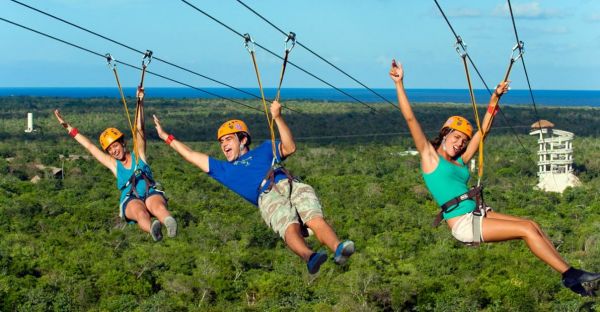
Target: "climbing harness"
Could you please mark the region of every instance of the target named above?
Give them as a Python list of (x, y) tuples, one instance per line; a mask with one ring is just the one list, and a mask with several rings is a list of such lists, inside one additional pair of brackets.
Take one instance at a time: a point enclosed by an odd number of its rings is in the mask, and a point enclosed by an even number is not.
[[(243, 35), (244, 40), (244, 44), (251, 56), (258, 83), (263, 105), (264, 111), (270, 131), (273, 159), (271, 167), (265, 176), (259, 187), (259, 191), (266, 187), (265, 192), (269, 192), (274, 188), (278, 193), (283, 195), (275, 183), (275, 177), (279, 171), (285, 175), (289, 183), (289, 192), (288, 196), (291, 204), (291, 196), (294, 181), (298, 181), (283, 165), (282, 161), (277, 157), (274, 127), (274, 120), (269, 114), (258, 67), (255, 54), (255, 43), (250, 35), (247, 33)], [(279, 102), (281, 88), (284, 77), (289, 54), (294, 47), (296, 42), (295, 38), (297, 34), (290, 32), (286, 38), (285, 43), (285, 53), (275, 100)], [(302, 220), (297, 210), (296, 212), (300, 225), (302, 235), (306, 237), (309, 235), (308, 229)]]

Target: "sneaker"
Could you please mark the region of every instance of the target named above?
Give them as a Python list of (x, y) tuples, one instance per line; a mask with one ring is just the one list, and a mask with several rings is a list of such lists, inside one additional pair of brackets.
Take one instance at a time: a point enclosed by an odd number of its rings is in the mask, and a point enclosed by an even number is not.
[(345, 240), (338, 245), (335, 252), (334, 258), (334, 262), (339, 265), (342, 265), (346, 263), (349, 258), (355, 251), (355, 249), (354, 242), (350, 240)]
[(321, 252), (316, 252), (311, 255), (307, 264), (307, 268), (309, 273), (312, 274), (316, 274), (319, 270), (321, 265), (327, 260), (327, 256), (325, 253)]
[(175, 219), (171, 216), (169, 216), (165, 218), (164, 223), (167, 229), (168, 238), (169, 237), (175, 237), (177, 233), (177, 223)]
[(153, 239), (158, 242), (158, 241), (162, 240), (163, 236), (161, 230), (161, 224), (158, 220), (154, 220), (151, 225), (151, 228), (150, 233)]
[(600, 274), (596, 273), (592, 273), (581, 270), (575, 270), (576, 272), (572, 276), (563, 278), (562, 281), (564, 286), (570, 289), (574, 292), (582, 296), (595, 296), (595, 292), (599, 289), (600, 278)]

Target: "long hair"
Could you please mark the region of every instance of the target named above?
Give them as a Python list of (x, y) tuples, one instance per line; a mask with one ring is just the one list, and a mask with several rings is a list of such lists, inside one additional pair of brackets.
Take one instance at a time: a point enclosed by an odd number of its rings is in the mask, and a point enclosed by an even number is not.
[(446, 136), (451, 132), (454, 130), (448, 127), (443, 127), (438, 134), (438, 136), (432, 140), (430, 142), (436, 151), (440, 146), (445, 136)]

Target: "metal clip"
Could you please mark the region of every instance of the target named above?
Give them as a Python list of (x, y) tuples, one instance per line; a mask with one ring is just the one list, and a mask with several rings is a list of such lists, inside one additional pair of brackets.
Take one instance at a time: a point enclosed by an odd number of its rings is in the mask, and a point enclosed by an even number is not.
[(147, 67), (150, 63), (152, 59), (153, 52), (150, 50), (146, 50), (146, 52), (144, 54), (142, 61), (142, 67)]
[(524, 52), (524, 43), (523, 41), (519, 41), (512, 49), (511, 56), (511, 60), (514, 62), (521, 58)]
[[(289, 53), (294, 47), (296, 43), (296, 35), (294, 32), (290, 32), (287, 37), (285, 41), (285, 51)], [(291, 40), (291, 44), (288, 48), (288, 44)]]
[(248, 51), (250, 53), (254, 53), (255, 49), (255, 44), (251, 36), (247, 33), (243, 35), (244, 41), (244, 45)]
[(116, 59), (114, 59), (110, 53), (106, 53), (105, 55), (105, 59), (106, 57), (108, 67), (114, 70), (115, 68), (116, 70), (117, 63)]
[(457, 36), (457, 41), (455, 44), (455, 49), (456, 51), (462, 59), (463, 58), (467, 56), (466, 48), (467, 50), (467, 45), (465, 44), (460, 36)]

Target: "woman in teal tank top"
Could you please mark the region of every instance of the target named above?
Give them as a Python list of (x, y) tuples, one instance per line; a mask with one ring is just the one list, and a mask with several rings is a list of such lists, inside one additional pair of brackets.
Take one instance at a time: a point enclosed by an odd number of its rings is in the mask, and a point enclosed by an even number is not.
[[(101, 134), (99, 139), (103, 150), (97, 147), (86, 137), (64, 120), (58, 109), (53, 112), (61, 125), (67, 129), (70, 135), (104, 166), (110, 169), (117, 179), (117, 185), (121, 192), (120, 205), (120, 216), (130, 222), (136, 222), (141, 229), (149, 233), (155, 241), (160, 241), (162, 237), (161, 224), (166, 225), (168, 237), (175, 237), (177, 229), (177, 223), (167, 209), (167, 200), (162, 191), (156, 190), (150, 168), (147, 164), (145, 152), (146, 143), (145, 141), (143, 103), (144, 92), (142, 88), (138, 88), (137, 94), (138, 104), (137, 116), (135, 149), (137, 153), (131, 152), (126, 148), (123, 133), (115, 128), (108, 128)], [(152, 217), (156, 217), (157, 220), (152, 221)]]
[[(458, 116), (452, 116), (445, 122), (436, 138), (430, 142), (426, 137), (411, 108), (403, 86), (403, 67), (393, 60), (389, 75), (395, 84), (400, 109), (406, 121), (420, 156), (422, 173), (426, 185), (439, 207), (468, 191), (469, 172), (466, 165), (476, 153), (482, 135), (479, 131), (474, 134), (471, 126), (465, 118)], [(585, 296), (592, 296), (597, 288), (600, 275), (573, 268), (561, 257), (552, 243), (538, 225), (534, 221), (490, 211), (484, 217), (472, 214), (476, 206), (473, 200), (467, 199), (447, 208), (443, 215), (454, 237), (465, 243), (476, 241), (487, 242), (497, 242), (518, 239), (522, 239), (536, 256), (562, 275), (563, 284), (578, 294)], [(487, 135), (492, 123), (492, 117), (497, 111), (496, 103), (501, 96), (508, 91), (508, 82), (502, 82), (496, 88), (490, 99), (490, 105), (482, 123), (482, 128)], [(474, 237), (472, 221), (476, 218), (481, 218), (478, 220), (480, 237)]]

